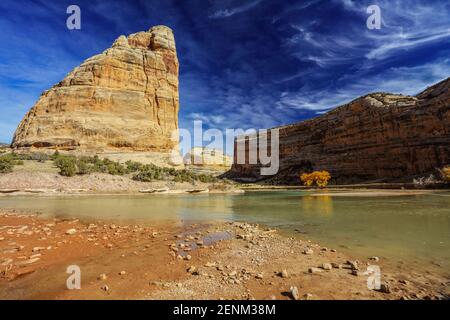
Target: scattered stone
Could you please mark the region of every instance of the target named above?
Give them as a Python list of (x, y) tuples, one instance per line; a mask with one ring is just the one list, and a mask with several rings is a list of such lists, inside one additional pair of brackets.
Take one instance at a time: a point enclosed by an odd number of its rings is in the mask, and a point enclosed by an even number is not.
[(102, 290), (106, 292), (108, 292), (110, 289), (108, 285), (104, 285), (101, 287), (101, 291)]
[(105, 274), (100, 274), (98, 278), (98, 280), (99, 280), (103, 281), (107, 279), (107, 275)]
[(288, 272), (286, 272), (288, 271), (284, 269), (278, 274), (283, 278), (288, 278), (289, 276)]
[(17, 265), (26, 265), (34, 263), (40, 260), (40, 258), (38, 257), (34, 258), (31, 258), (27, 260), (17, 263)]
[(331, 249), (330, 252), (336, 253), (338, 251), (335, 249)]
[(196, 267), (194, 266), (190, 266), (187, 270), (187, 272), (192, 274), (196, 272)]
[(290, 291), (291, 295), (294, 300), (299, 300), (299, 295), (298, 288), (296, 286), (292, 286), (290, 289)]
[(77, 232), (76, 229), (69, 229), (64, 233), (67, 235), (73, 235)]
[(398, 282), (405, 285), (408, 285), (410, 283), (406, 280), (399, 280)]
[(308, 293), (303, 296), (303, 300), (311, 300), (313, 296), (312, 294)]
[(193, 258), (189, 255), (185, 255), (187, 256), (183, 259), (187, 260), (191, 260)]
[(314, 267), (310, 267), (308, 270), (308, 272), (313, 274), (322, 272), (322, 269)]
[(329, 263), (323, 263), (322, 265), (322, 269), (327, 270), (331, 270), (333, 268), (331, 264)]
[(357, 261), (352, 261), (348, 260), (347, 263), (349, 266), (350, 264), (350, 268), (354, 270), (358, 270), (359, 268), (358, 269), (358, 265)]
[(388, 294), (391, 293), (391, 289), (389, 285), (386, 283), (382, 283), (380, 287), (380, 291), (379, 289), (380, 292)]
[(353, 269), (351, 272), (352, 275), (357, 276), (363, 276), (367, 275), (367, 273), (363, 271), (359, 270)]
[(264, 276), (263, 273), (259, 273), (254, 277), (257, 279), (263, 279)]
[(337, 263), (331, 263), (332, 267), (337, 269), (341, 269), (342, 267), (342, 265)]
[(379, 260), (379, 257), (375, 256), (371, 257), (368, 259), (376, 262), (379, 262), (380, 258)]
[(0, 264), (0, 265), (5, 266), (10, 265), (13, 261), (13, 259), (7, 259), (3, 260)]
[(47, 248), (43, 247), (34, 247), (32, 250), (32, 252), (38, 252), (42, 250), (44, 250)]
[(126, 271), (122, 271), (118, 274), (121, 275), (125, 275), (126, 273)]
[(216, 265), (216, 263), (213, 263), (209, 262), (205, 264), (205, 267), (215, 267)]
[(303, 254), (307, 255), (311, 255), (315, 252), (313, 250), (309, 248), (309, 249), (304, 250), (303, 253)]

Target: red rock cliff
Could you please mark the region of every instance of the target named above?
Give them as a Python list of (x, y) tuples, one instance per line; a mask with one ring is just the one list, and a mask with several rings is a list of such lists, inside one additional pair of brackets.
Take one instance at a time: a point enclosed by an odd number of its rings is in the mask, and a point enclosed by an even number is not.
[(314, 119), (287, 126), (280, 127), (280, 169), (275, 177), (260, 177), (260, 165), (235, 164), (227, 175), (233, 178), (247, 180), (258, 180), (270, 178), (277, 183), (298, 182), (298, 173), (311, 170), (328, 170), (338, 182), (381, 181), (394, 181), (431, 172), (450, 163), (450, 78), (433, 86), (416, 96), (406, 96), (381, 93), (375, 93), (357, 99)]

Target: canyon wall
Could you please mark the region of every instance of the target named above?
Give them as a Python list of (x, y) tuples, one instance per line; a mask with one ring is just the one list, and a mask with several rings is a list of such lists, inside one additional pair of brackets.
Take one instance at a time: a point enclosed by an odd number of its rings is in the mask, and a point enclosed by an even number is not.
[(26, 115), (16, 130), (12, 144), (12, 148), (50, 149), (104, 152), (167, 152), (178, 147), (178, 140), (171, 140), (171, 133), (178, 128), (179, 95), (178, 88), (178, 80), (179, 66), (173, 33), (170, 28), (163, 26), (156, 26), (147, 31), (119, 37), (112, 46), (100, 54), (89, 58), (67, 75), (65, 79), (41, 95), (38, 101)]
[[(406, 96), (383, 93), (375, 93), (357, 99), (348, 104), (339, 107), (319, 117), (288, 126), (279, 127), (280, 142), (279, 146), (280, 160), (279, 172), (274, 176), (260, 176), (260, 165), (240, 164), (236, 163), (236, 147), (233, 167), (225, 176), (242, 181), (254, 181), (270, 179), (272, 183), (299, 183), (299, 173), (315, 170), (328, 170), (337, 183), (344, 183), (370, 181), (411, 181), (411, 177), (430, 173), (450, 163), (450, 78), (428, 89), (416, 96)], [(243, 136), (236, 139), (246, 141), (246, 157), (248, 158), (249, 139), (257, 139), (257, 136)]]

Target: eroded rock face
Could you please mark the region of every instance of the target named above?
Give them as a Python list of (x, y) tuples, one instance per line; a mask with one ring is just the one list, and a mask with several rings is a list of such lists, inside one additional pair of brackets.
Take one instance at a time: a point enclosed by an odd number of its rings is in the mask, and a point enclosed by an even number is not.
[(171, 134), (178, 126), (179, 97), (178, 88), (178, 77), (179, 65), (176, 52), (174, 36), (172, 30), (164, 26), (156, 26), (147, 31), (119, 37), (110, 48), (99, 54), (88, 59), (67, 75), (65, 79), (43, 94), (22, 121), (16, 131), (12, 144), (13, 148), (55, 148), (73, 150), (108, 151), (146, 151), (167, 152), (178, 146), (178, 141), (171, 141)]
[(358, 99), (314, 119), (279, 128), (280, 140), (280, 169), (276, 177), (262, 177), (260, 173), (260, 165), (236, 164), (236, 159), (231, 171), (227, 175), (232, 178), (244, 180), (258, 180), (270, 178), (275, 182), (284, 183), (299, 183), (299, 174), (306, 171), (317, 170), (328, 170), (338, 183), (369, 181), (401, 181), (413, 176), (429, 173), (450, 163), (450, 78), (414, 97), (380, 93), (372, 94)]

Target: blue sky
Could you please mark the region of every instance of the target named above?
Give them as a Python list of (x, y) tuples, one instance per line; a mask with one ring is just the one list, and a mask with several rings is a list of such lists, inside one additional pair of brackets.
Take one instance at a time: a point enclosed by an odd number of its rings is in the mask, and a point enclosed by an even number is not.
[[(36, 101), (42, 92), (61, 80), (69, 72), (87, 58), (104, 50), (120, 35), (149, 29), (152, 25), (165, 24), (174, 29), (180, 63), (180, 127), (192, 129), (194, 119), (202, 119), (206, 127), (221, 128), (264, 128), (291, 123), (313, 117), (361, 95), (376, 91), (415, 94), (432, 84), (450, 76), (450, 4), (449, 0), (435, 1), (391, 1), (311, 0), (307, 1), (267, 0), (152, 0), (142, 1), (70, 0), (1, 0), (0, 5), (0, 141), (10, 142), (15, 128), (26, 112)], [(82, 29), (70, 31), (66, 28), (66, 8), (71, 4), (79, 5), (82, 12)], [(367, 6), (377, 4), (382, 10), (382, 29), (370, 31), (366, 26)]]

